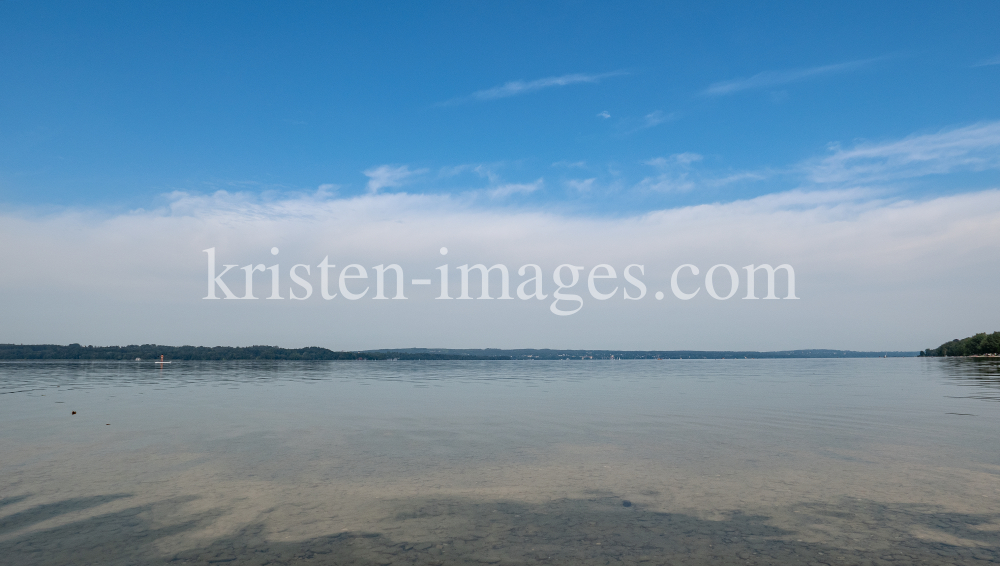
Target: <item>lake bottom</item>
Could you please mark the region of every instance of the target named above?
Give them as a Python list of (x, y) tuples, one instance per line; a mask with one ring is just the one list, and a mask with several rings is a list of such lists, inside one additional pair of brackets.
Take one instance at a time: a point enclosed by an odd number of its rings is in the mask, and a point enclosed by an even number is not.
[(984, 564), (1000, 562), (1000, 471), (995, 437), (1000, 376), (996, 364), (906, 359), (898, 360), (774, 360), (590, 362), (496, 362), (277, 364), (180, 363), (164, 371), (118, 364), (25, 363), (0, 366), (0, 562), (7, 564)]

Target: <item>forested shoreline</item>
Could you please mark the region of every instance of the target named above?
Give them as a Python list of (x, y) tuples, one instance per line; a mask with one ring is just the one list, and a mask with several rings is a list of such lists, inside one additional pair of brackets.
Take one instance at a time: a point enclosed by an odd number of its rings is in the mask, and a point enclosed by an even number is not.
[(1000, 331), (991, 334), (979, 333), (965, 339), (955, 339), (934, 349), (927, 348), (919, 354), (922, 356), (942, 357), (949, 356), (977, 356), (1000, 355)]
[(154, 361), (163, 356), (163, 360), (217, 361), (258, 360), (343, 361), (356, 360), (374, 361), (385, 360), (593, 360), (654, 359), (820, 358), (916, 357), (918, 352), (881, 351), (869, 352), (818, 349), (762, 352), (754, 351), (692, 351), (567, 350), (549, 349), (439, 349), (411, 348), (357, 351), (336, 351), (321, 347), (289, 348), (261, 345), (242, 347), (169, 346), (152, 344), (120, 346), (46, 345), (0, 344), (0, 360), (67, 360)]
[(120, 346), (83, 346), (79, 344), (61, 345), (30, 345), (0, 344), (0, 360), (159, 360), (161, 355), (166, 360), (372, 360), (407, 359), (468, 359), (468, 357), (441, 355), (420, 356), (387, 352), (335, 351), (320, 347), (292, 348), (258, 345), (247, 347), (168, 346), (152, 344)]

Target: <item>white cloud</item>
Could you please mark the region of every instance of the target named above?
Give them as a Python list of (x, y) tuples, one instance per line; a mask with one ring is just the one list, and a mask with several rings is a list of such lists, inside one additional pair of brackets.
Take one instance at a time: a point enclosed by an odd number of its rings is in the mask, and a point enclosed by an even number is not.
[[(916, 350), (977, 331), (996, 330), (995, 312), (981, 307), (994, 303), (1000, 263), (986, 260), (1000, 254), (1000, 191), (992, 190), (921, 201), (887, 199), (856, 189), (831, 191), (790, 191), (748, 200), (662, 210), (638, 216), (604, 218), (564, 216), (554, 212), (480, 209), (452, 197), (395, 193), (331, 199), (305, 194), (269, 202), (248, 194), (171, 195), (166, 210), (111, 215), (75, 210), (46, 216), (9, 210), (0, 212), (0, 239), (13, 244), (0, 247), (0, 288), (13, 300), (0, 302), (0, 342), (124, 344), (131, 343), (320, 346), (342, 349), (406, 346), (679, 349), (781, 349), (813, 347)], [(407, 277), (435, 277), (440, 264), (504, 263), (510, 269), (512, 288), (521, 280), (515, 269), (527, 262), (543, 266), (548, 301), (436, 301), (438, 288), (407, 287), (407, 301), (323, 300), (319, 295), (319, 262), (327, 255), (339, 268), (355, 262), (370, 268), (383, 263), (402, 264)], [(743, 301), (745, 287), (731, 301), (715, 301), (702, 292), (692, 301), (678, 301), (670, 295), (670, 272), (683, 262), (698, 265), (703, 273), (714, 264), (744, 265), (792, 263), (796, 271), (799, 301)], [(584, 277), (575, 289), (586, 301), (581, 312), (565, 319), (551, 315), (552, 270), (562, 262), (588, 267), (609, 262), (620, 272), (629, 263), (643, 264), (648, 294), (642, 301), (591, 300)], [(206, 248), (215, 247), (219, 264), (280, 264), (282, 301), (206, 301)], [(314, 295), (307, 301), (288, 301), (287, 269), (298, 263), (310, 265)], [(242, 295), (243, 273), (237, 268), (226, 276), (236, 295)], [(260, 298), (270, 295), (269, 274), (263, 273), (255, 288)], [(681, 283), (695, 288), (705, 282), (690, 276)], [(443, 245), (452, 250), (445, 260), (436, 251)], [(668, 294), (662, 302), (651, 297), (658, 290)]]
[(598, 117), (606, 119), (612, 118), (611, 117), (610, 113), (606, 110), (597, 114), (597, 118)]
[(982, 60), (972, 65), (974, 67), (992, 66), (996, 65), (1000, 65), (1000, 55), (998, 55), (993, 57)]
[(659, 157), (644, 161), (645, 164), (659, 169), (661, 173), (655, 176), (649, 176), (642, 179), (635, 188), (642, 191), (669, 192), (686, 192), (697, 188), (698, 184), (690, 178), (691, 164), (702, 160), (704, 156), (691, 152), (685, 152), (663, 157)]
[[(354, 198), (336, 197), (331, 189), (297, 193), (170, 193), (162, 209), (116, 215), (93, 210), (70, 210), (48, 214), (8, 208), (0, 211), (0, 291), (18, 300), (0, 301), (0, 342), (124, 344), (131, 343), (320, 346), (342, 349), (406, 346), (673, 349), (755, 349), (830, 348), (918, 350), (972, 332), (997, 330), (994, 304), (1000, 264), (990, 260), (1000, 253), (1000, 190), (995, 189), (914, 201), (886, 188), (918, 176), (1000, 168), (1000, 122), (989, 122), (879, 143), (861, 143), (780, 171), (738, 172), (722, 177), (699, 176), (702, 155), (688, 152), (647, 160), (656, 173), (639, 182), (639, 190), (677, 191), (782, 175), (803, 179), (802, 188), (742, 200), (667, 209), (631, 216), (573, 216), (559, 212), (566, 203), (539, 202), (535, 210), (490, 207), (483, 195), (501, 198), (538, 192), (545, 182), (500, 185), (458, 196), (374, 192)], [(325, 301), (319, 297), (319, 261), (328, 255), (337, 266), (399, 263), (410, 277), (435, 277), (440, 264), (502, 263), (510, 267), (512, 288), (517, 288), (516, 267), (530, 262), (543, 266), (550, 294), (553, 268), (563, 263), (586, 266), (642, 264), (649, 293), (642, 301), (590, 301), (585, 281), (575, 289), (586, 299), (583, 310), (566, 321), (549, 313), (547, 301), (434, 301), (438, 289), (407, 287), (408, 301)], [(792, 264), (796, 270), (799, 301), (742, 301), (745, 285), (730, 302), (716, 301), (702, 293), (689, 302), (672, 299), (669, 282), (672, 269), (684, 263), (698, 264), (703, 274), (711, 265)], [(219, 264), (280, 264), (282, 301), (205, 301), (205, 248), (216, 247)], [(288, 268), (308, 264), (315, 293), (309, 301), (288, 301)], [(242, 295), (243, 274), (237, 267), (227, 277), (237, 295)], [(259, 298), (271, 293), (267, 272), (255, 285)], [(595, 185), (595, 179), (574, 179), (565, 183), (582, 191)], [(452, 250), (446, 261), (437, 253), (441, 245)], [(668, 294), (663, 302), (650, 298), (658, 290)], [(684, 285), (702, 285), (692, 276)]]
[(326, 183), (318, 186), (316, 193), (317, 197), (322, 198), (328, 198), (336, 194), (339, 189), (339, 185), (335, 184)]
[(746, 181), (761, 181), (767, 179), (773, 175), (772, 171), (763, 170), (761, 171), (745, 171), (734, 173), (720, 177), (710, 178), (703, 181), (707, 186), (717, 187), (721, 187), (735, 183)]
[(1000, 120), (941, 130), (935, 133), (914, 135), (902, 139), (879, 142), (862, 142), (846, 148), (833, 143), (829, 155), (811, 159), (783, 168), (729, 172), (721, 175), (710, 170), (696, 168), (695, 164), (704, 159), (700, 154), (688, 152), (650, 159), (643, 163), (661, 171), (658, 175), (645, 177), (636, 185), (637, 189), (664, 192), (690, 191), (701, 188), (720, 188), (735, 183), (777, 180), (788, 186), (797, 186), (811, 190), (829, 190), (844, 187), (862, 186), (885, 192), (902, 190), (907, 182), (918, 178), (964, 172), (1000, 170)]
[(509, 82), (499, 86), (474, 92), (470, 95), (457, 98), (441, 103), (441, 105), (447, 105), (471, 101), (487, 101), (525, 94), (548, 88), (587, 83), (596, 83), (604, 79), (627, 74), (623, 70), (598, 74), (584, 74), (580, 73), (549, 77), (529, 81), (519, 80)]
[(488, 190), (488, 194), (493, 198), (505, 198), (517, 194), (530, 194), (542, 188), (544, 184), (544, 180), (540, 178), (532, 183), (523, 184), (511, 183), (505, 184)]
[(691, 152), (684, 152), (682, 153), (674, 154), (668, 157), (659, 157), (648, 160), (643, 163), (659, 168), (670, 168), (678, 165), (684, 167), (696, 162), (703, 160), (703, 156), (699, 154)]
[(661, 110), (655, 110), (643, 116), (641, 119), (631, 118), (622, 120), (617, 123), (619, 132), (624, 135), (629, 135), (677, 119), (676, 113), (667, 113)]
[(491, 183), (495, 184), (499, 182), (500, 178), (499, 173), (496, 171), (497, 167), (493, 165), (479, 164), (472, 170), (482, 178), (486, 178)]
[(636, 184), (635, 188), (644, 191), (667, 192), (687, 192), (693, 190), (697, 187), (696, 183), (690, 179), (688, 173), (685, 172), (676, 174), (662, 174), (643, 178), (640, 182)]
[(596, 178), (589, 178), (587, 179), (570, 179), (565, 181), (566, 186), (575, 191), (582, 193), (591, 191), (596, 180)]
[(371, 168), (363, 172), (369, 179), (367, 186), (368, 193), (376, 193), (382, 188), (402, 186), (406, 180), (414, 176), (427, 172), (427, 169), (410, 170), (408, 166), (381, 165), (377, 167)]
[(709, 95), (725, 95), (752, 89), (764, 88), (801, 81), (813, 78), (857, 70), (878, 61), (883, 58), (873, 58), (802, 69), (775, 71), (767, 71), (759, 73), (750, 77), (713, 83), (703, 93)]
[(889, 183), (935, 174), (943, 174), (961, 171), (978, 171), (1000, 168), (1000, 121), (981, 123), (959, 128), (947, 129), (935, 133), (910, 136), (901, 140), (878, 143), (862, 143), (846, 150), (833, 145), (833, 153), (825, 158), (805, 162), (800, 167), (810, 182), (820, 184), (856, 184)]
[(488, 179), (491, 184), (496, 184), (501, 180), (497, 170), (503, 167), (503, 162), (498, 162), (494, 163), (464, 164), (463, 165), (442, 167), (437, 175), (441, 178), (447, 178), (457, 176), (466, 173), (471, 173), (481, 178)]
[(671, 120), (674, 118), (674, 114), (667, 114), (660, 110), (656, 110), (644, 116), (642, 128), (649, 128)]

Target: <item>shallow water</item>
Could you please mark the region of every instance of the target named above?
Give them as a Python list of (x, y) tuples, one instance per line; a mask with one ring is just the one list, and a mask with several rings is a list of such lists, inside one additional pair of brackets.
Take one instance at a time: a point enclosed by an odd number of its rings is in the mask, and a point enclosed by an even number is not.
[(996, 360), (901, 359), (828, 360), (701, 360), (534, 362), (175, 362), (163, 367), (147, 362), (0, 362), (0, 563), (18, 564), (982, 564), (1000, 561), (1000, 367)]

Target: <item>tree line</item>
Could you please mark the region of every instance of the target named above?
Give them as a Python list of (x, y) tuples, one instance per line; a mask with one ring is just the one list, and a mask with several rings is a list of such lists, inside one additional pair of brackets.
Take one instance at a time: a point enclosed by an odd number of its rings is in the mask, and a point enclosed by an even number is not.
[[(32, 345), (0, 344), (0, 360), (116, 360), (129, 361), (138, 359), (153, 361), (163, 356), (165, 360), (373, 360), (411, 359), (432, 360), (469, 359), (471, 357), (442, 354), (416, 354), (391, 352), (353, 351), (335, 351), (320, 347), (309, 347), (295, 349), (261, 345), (242, 347), (167, 346), (152, 344), (120, 346), (83, 346), (79, 344), (61, 345)], [(510, 356), (481, 356), (473, 359), (510, 359)]]
[(998, 355), (1000, 355), (1000, 331), (991, 334), (983, 333), (979, 333), (973, 336), (962, 339), (955, 339), (940, 346), (934, 349), (926, 349), (919, 354), (922, 356), (936, 356), (940, 357), (947, 356)]
[(0, 360), (81, 360), (154, 361), (163, 356), (165, 360), (303, 360), (594, 360), (651, 359), (719, 359), (750, 358), (828, 358), (901, 357), (916, 356), (919, 352), (863, 352), (839, 350), (802, 350), (761, 352), (755, 351), (639, 351), (603, 350), (504, 349), (436, 349), (414, 348), (356, 351), (336, 351), (321, 347), (289, 348), (261, 345), (242, 347), (167, 346), (154, 344), (114, 346), (51, 345), (0, 344)]

